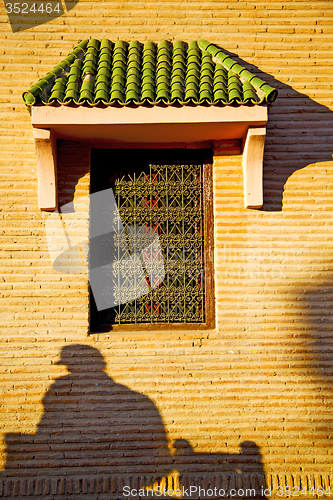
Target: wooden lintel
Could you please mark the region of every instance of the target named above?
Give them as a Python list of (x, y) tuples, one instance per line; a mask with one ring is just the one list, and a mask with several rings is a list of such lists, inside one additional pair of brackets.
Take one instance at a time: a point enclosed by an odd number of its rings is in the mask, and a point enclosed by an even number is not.
[(38, 192), (39, 208), (42, 210), (51, 211), (57, 209), (57, 168), (56, 145), (56, 139), (54, 134), (51, 130), (34, 128), (34, 139), (37, 157), (38, 177)]
[(243, 152), (243, 168), (244, 190), (244, 198), (245, 208), (261, 208), (263, 204), (263, 159), (266, 130), (265, 126), (260, 128), (249, 128), (245, 140)]

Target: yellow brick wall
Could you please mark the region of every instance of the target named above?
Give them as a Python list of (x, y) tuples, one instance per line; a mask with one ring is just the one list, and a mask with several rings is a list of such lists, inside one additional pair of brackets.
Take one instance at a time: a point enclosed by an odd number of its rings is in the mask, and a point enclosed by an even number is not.
[[(65, 345), (84, 344), (97, 348), (107, 361), (107, 373), (119, 383), (152, 398), (162, 418), (172, 453), (175, 439), (188, 440), (199, 455), (204, 453), (234, 456), (240, 453), (242, 442), (254, 442), (260, 449), (262, 463), (242, 464), (247, 475), (264, 473), (276, 494), (278, 485), (327, 486), (332, 482), (332, 381), (333, 230), (332, 217), (333, 183), (332, 140), (333, 118), (333, 3), (329, 1), (267, 0), (245, 1), (94, 1), (81, 0), (62, 17), (24, 31), (12, 32), (3, 3), (0, 11), (1, 189), (0, 228), (1, 401), (2, 467), (6, 467), (5, 440), (9, 433), (35, 433), (44, 412), (43, 399), (52, 383), (67, 373), (63, 366), (54, 364)], [(215, 271), (217, 328), (214, 332), (135, 333), (88, 336), (88, 288), (84, 275), (58, 275), (49, 263), (44, 224), (49, 215), (38, 210), (36, 164), (30, 119), (20, 94), (60, 61), (78, 41), (88, 37), (146, 41), (208, 39), (236, 55), (247, 67), (279, 90), (279, 97), (270, 110), (264, 161), (264, 208), (259, 211), (243, 209), (241, 157), (240, 148), (217, 144), (214, 160)], [(13, 482), (6, 480), (6, 468), (0, 475), (0, 496), (15, 497), (83, 494), (100, 489), (110, 499), (108, 483), (90, 485), (94, 474), (89, 466), (82, 482), (52, 483), (46, 469), (38, 472), (39, 482), (21, 479), (35, 477), (23, 459), (16, 459), (24, 465)], [(59, 143), (59, 199), (64, 204), (75, 187), (75, 198), (89, 193), (89, 145), (73, 147)], [(205, 478), (210, 471), (190, 466), (186, 472)], [(90, 388), (90, 373), (82, 377)], [(103, 467), (103, 475), (112, 474), (112, 469)]]

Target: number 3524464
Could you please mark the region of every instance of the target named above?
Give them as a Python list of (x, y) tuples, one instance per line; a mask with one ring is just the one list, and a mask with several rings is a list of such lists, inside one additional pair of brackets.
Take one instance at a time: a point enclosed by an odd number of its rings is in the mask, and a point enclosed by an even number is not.
[(277, 497), (302, 497), (311, 498), (327, 497), (331, 497), (331, 487), (329, 486), (326, 488), (319, 486), (317, 488), (313, 487), (309, 489), (305, 487), (302, 489), (297, 486), (291, 488), (287, 486), (283, 487), (284, 486), (278, 486)]
[(13, 3), (5, 3), (6, 11), (9, 14), (31, 14), (29, 15), (36, 14), (51, 14), (53, 13), (58, 14), (62, 13), (62, 7), (60, 2), (54, 4), (52, 3), (33, 3), (32, 5), (27, 3)]

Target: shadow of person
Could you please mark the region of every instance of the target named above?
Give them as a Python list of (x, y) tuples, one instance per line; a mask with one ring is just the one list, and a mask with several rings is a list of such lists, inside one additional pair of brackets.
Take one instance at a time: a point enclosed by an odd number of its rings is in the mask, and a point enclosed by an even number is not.
[(54, 477), (65, 476), (75, 478), (103, 477), (110, 473), (118, 478), (122, 475), (147, 477), (147, 483), (158, 481), (173, 468), (173, 459), (169, 451), (166, 435), (161, 417), (154, 403), (146, 396), (114, 381), (105, 371), (105, 363), (100, 351), (87, 345), (76, 344), (62, 348), (60, 364), (67, 366), (69, 373), (57, 379), (43, 397), (44, 413), (39, 423), (35, 434), (10, 433), (6, 435), (6, 476), (11, 478), (20, 476), (31, 477)]
[[(196, 499), (200, 493), (200, 488), (202, 488), (210, 498), (224, 498), (228, 497), (239, 498), (256, 498), (265, 499), (269, 491), (266, 487), (265, 475), (263, 469), (259, 447), (253, 441), (245, 441), (240, 444), (241, 450), (239, 454), (217, 453), (210, 453), (196, 452), (188, 441), (184, 439), (180, 439), (175, 441), (173, 445), (174, 449), (174, 465), (179, 473), (179, 481), (182, 491), (185, 491), (190, 498)], [(198, 479), (201, 474), (210, 477), (210, 484), (204, 488)], [(208, 494), (208, 489), (211, 490)]]

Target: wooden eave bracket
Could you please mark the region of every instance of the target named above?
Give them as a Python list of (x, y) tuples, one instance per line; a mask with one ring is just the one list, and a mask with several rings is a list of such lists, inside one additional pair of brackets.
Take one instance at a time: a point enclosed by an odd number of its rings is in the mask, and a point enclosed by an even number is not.
[(244, 198), (245, 208), (257, 209), (262, 207), (263, 203), (263, 158), (266, 133), (266, 127), (254, 128), (249, 127), (244, 143), (243, 156), (243, 169), (244, 191)]
[(57, 209), (57, 156), (56, 152), (57, 148), (55, 135), (51, 130), (34, 128), (33, 132), (37, 158), (38, 180), (38, 196), (39, 208), (42, 210), (51, 211)]

